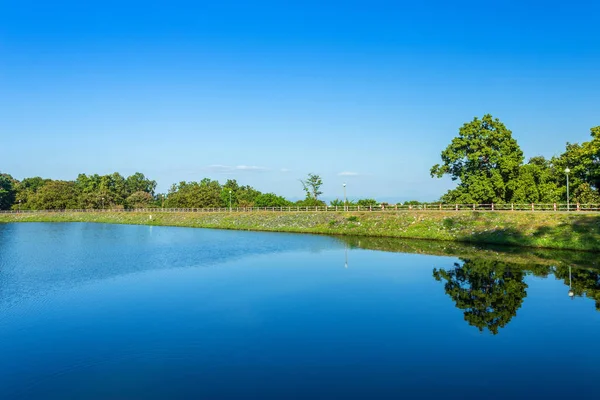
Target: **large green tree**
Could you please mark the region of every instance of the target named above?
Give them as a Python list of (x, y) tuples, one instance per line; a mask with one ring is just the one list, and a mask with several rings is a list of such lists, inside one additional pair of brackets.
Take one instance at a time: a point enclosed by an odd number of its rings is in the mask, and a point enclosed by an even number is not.
[(500, 120), (488, 114), (481, 119), (477, 118), (461, 127), (458, 134), (441, 154), (442, 164), (434, 165), (431, 169), (432, 177), (440, 177), (447, 175), (459, 182), (458, 187), (443, 196), (444, 202), (459, 203), (497, 203), (510, 201), (513, 195), (513, 189), (510, 183), (518, 178), (523, 159), (523, 154), (511, 132)]

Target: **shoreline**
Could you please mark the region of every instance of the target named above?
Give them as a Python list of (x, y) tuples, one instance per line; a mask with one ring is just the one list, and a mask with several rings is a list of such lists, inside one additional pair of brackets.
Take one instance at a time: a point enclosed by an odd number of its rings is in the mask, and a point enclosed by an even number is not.
[(288, 212), (214, 212), (210, 213), (192, 212), (157, 212), (49, 212), (0, 214), (0, 223), (27, 222), (84, 222), (225, 229), (255, 231), (321, 234), (341, 236), (382, 237), (391, 238), (418, 239), (475, 244), (483, 244), (600, 252), (600, 215), (592, 213), (492, 212), (470, 211), (457, 211), (341, 212)]

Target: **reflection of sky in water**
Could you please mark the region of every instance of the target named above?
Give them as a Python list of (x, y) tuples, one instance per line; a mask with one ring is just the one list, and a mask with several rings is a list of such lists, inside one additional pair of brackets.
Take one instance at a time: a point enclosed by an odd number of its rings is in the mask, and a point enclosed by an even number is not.
[[(349, 249), (337, 239), (321, 236), (260, 233), (174, 228), (77, 224), (26, 224), (0, 226), (0, 297), (0, 387), (4, 388), (3, 398), (246, 398), (547, 398), (594, 395), (600, 350), (595, 344), (600, 333), (600, 315), (592, 300), (583, 297), (569, 298), (566, 280), (523, 273), (526, 296), (508, 323), (495, 335), (466, 323), (464, 313), (445, 290), (445, 281), (434, 280), (433, 269), (452, 271), (457, 258)], [(485, 261), (468, 264), (473, 272), (467, 277), (485, 286), (511, 284), (520, 271), (509, 268), (486, 270)], [(502, 277), (503, 281), (481, 281), (482, 276)], [(561, 384), (549, 384), (557, 375)]]
[(184, 228), (79, 223), (67, 224), (32, 224), (0, 224), (0, 306), (7, 306), (30, 296), (35, 296), (59, 287), (69, 287), (92, 281), (112, 278), (122, 275), (158, 269), (210, 266), (235, 259), (257, 255), (293, 251), (319, 252), (344, 247), (336, 239), (306, 235), (292, 235)]

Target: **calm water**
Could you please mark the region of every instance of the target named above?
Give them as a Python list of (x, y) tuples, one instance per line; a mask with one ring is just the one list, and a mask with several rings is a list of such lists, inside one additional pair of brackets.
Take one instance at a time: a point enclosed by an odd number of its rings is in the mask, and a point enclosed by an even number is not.
[(89, 224), (0, 224), (0, 398), (5, 399), (192, 399), (391, 398), (598, 398), (597, 379), (600, 372), (600, 301), (599, 270), (571, 268), (573, 299), (569, 297), (569, 268), (565, 265), (523, 265), (499, 261), (484, 254), (460, 258), (359, 249), (339, 239), (319, 236), (156, 227)]

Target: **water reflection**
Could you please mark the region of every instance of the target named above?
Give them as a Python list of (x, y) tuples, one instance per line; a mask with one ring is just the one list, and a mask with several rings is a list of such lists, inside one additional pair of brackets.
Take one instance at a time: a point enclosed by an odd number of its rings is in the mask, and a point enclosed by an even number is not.
[(574, 268), (562, 266), (552, 268), (552, 272), (558, 279), (562, 279), (569, 288), (569, 295), (571, 298), (576, 297), (586, 297), (595, 301), (595, 306), (597, 311), (600, 311), (600, 271), (596, 269)]
[(572, 300), (576, 297), (591, 299), (595, 301), (596, 310), (600, 311), (600, 272), (597, 254), (585, 252), (488, 246), (454, 243), (386, 238), (356, 238), (348, 237), (342, 239), (351, 247), (395, 252), (440, 255), (458, 257), (459, 262), (454, 262), (450, 268), (433, 268), (433, 278), (444, 284), (444, 291), (463, 313), (466, 322), (480, 331), (488, 331), (494, 335), (498, 334), (501, 328), (506, 327), (517, 314), (527, 296), (528, 285), (525, 280), (527, 276), (548, 279), (552, 276), (561, 281), (568, 287), (567, 294)]
[[(579, 396), (593, 398), (600, 348), (591, 345), (600, 333), (600, 317), (587, 297), (598, 300), (598, 269), (582, 268), (598, 262), (589, 254), (467, 246), (451, 243), (364, 238), (358, 239), (321, 236), (175, 228), (62, 224), (0, 225), (0, 383), (4, 399), (212, 398), (307, 398), (478, 398), (483, 393), (494, 398), (569, 397), (574, 386)], [(570, 385), (548, 385), (544, 378), (557, 375)], [(569, 288), (575, 301), (567, 300)]]
[(496, 335), (499, 329), (507, 325), (516, 314), (527, 294), (526, 290), (528, 286), (524, 281), (525, 272), (508, 264), (482, 259), (477, 260), (464, 260), (464, 264), (455, 263), (453, 269), (434, 269), (433, 275), (436, 280), (445, 282), (444, 289), (456, 304), (457, 308), (464, 310), (464, 319), (471, 325), (477, 327), (481, 332), (485, 329)]
[(493, 334), (497, 334), (500, 328), (505, 327), (517, 313), (527, 295), (525, 277), (529, 274), (539, 277), (546, 277), (553, 275), (569, 287), (567, 294), (572, 299), (576, 297), (585, 297), (595, 300), (596, 310), (600, 311), (600, 274), (598, 270), (560, 266), (543, 266), (539, 265), (525, 267), (521, 265), (480, 259), (464, 259), (463, 264), (455, 263), (452, 269), (433, 269), (433, 277), (438, 281), (444, 282), (444, 289), (447, 295), (456, 303), (456, 307), (464, 311), (464, 317), (467, 322), (481, 331), (488, 330)]

